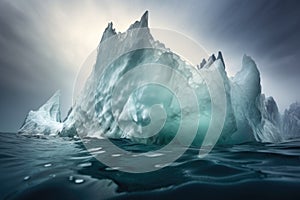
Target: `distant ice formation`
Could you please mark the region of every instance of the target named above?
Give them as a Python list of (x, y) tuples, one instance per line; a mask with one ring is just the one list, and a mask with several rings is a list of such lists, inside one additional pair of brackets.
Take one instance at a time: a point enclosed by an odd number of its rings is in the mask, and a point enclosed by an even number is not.
[(56, 135), (60, 133), (63, 127), (63, 123), (61, 121), (61, 115), (59, 98), (60, 96), (60, 91), (57, 91), (49, 100), (36, 111), (30, 111), (26, 117), (24, 124), (22, 126), (19, 131), (20, 133), (27, 134), (40, 135), (38, 134), (49, 135)]

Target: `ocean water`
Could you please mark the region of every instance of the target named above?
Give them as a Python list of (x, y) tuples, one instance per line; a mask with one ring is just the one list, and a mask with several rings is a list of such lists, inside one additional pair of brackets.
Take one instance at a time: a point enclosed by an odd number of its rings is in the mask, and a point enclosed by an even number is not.
[[(195, 148), (189, 148), (181, 158), (169, 166), (153, 172), (141, 174), (132, 174), (118, 171), (102, 164), (87, 151), (81, 141), (58, 137), (32, 137), (11, 133), (0, 133), (0, 199), (114, 199), (300, 199), (300, 140), (296, 140), (279, 144), (247, 144), (215, 147), (207, 157), (200, 159), (197, 155), (199, 150)], [(136, 144), (126, 140), (113, 140), (116, 144), (129, 151), (144, 152), (150, 147), (146, 145)], [(99, 148), (94, 150), (104, 154), (107, 153)]]

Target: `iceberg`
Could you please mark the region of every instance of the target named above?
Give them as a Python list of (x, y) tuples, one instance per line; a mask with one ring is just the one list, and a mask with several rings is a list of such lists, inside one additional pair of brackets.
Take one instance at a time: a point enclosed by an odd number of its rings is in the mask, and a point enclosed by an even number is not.
[(61, 123), (61, 115), (59, 98), (60, 96), (60, 91), (58, 91), (54, 93), (54, 94), (48, 101), (37, 110), (35, 111), (30, 111), (26, 117), (24, 122), (18, 132), (23, 134), (34, 135), (40, 135), (38, 134), (47, 135), (56, 135), (61, 131), (63, 127), (63, 123)]
[[(300, 103), (293, 104), (282, 116), (279, 112), (275, 100), (271, 97), (266, 97), (261, 92), (260, 74), (256, 64), (252, 58), (246, 55), (243, 57), (241, 70), (232, 78), (227, 77), (225, 64), (222, 53), (218, 53), (217, 57), (213, 54), (207, 60), (203, 59), (199, 65), (193, 66), (174, 53), (162, 43), (154, 39), (148, 27), (148, 12), (146, 11), (139, 21), (134, 22), (125, 33), (117, 33), (110, 22), (106, 28), (99, 43), (96, 62), (91, 73), (64, 122), (60, 122), (59, 93), (57, 93), (43, 106), (39, 110), (30, 112), (19, 132), (31, 134), (45, 134), (65, 136), (74, 136), (78, 134), (83, 137), (114, 138), (125, 138), (134, 141), (147, 144), (168, 144), (175, 136), (177, 131), (181, 125), (181, 121), (187, 124), (186, 137), (190, 136), (190, 132), (196, 131), (196, 136), (194, 140), (194, 145), (199, 145), (204, 141), (212, 116), (213, 101), (204, 79), (196, 72), (205, 72), (206, 76), (213, 77), (218, 73), (223, 81), (221, 86), (225, 89), (226, 109), (224, 125), (218, 143), (223, 144), (236, 144), (246, 142), (259, 142), (276, 143), (297, 137), (300, 129)], [(149, 80), (150, 73), (153, 81), (164, 82), (176, 91), (184, 90), (176, 94), (183, 96), (183, 102), (191, 102), (182, 104), (171, 91), (164, 87), (154, 84), (133, 89), (136, 85), (140, 85)], [(183, 81), (179, 82), (178, 74), (167, 70), (162, 73), (162, 68), (158, 69), (157, 65), (167, 65), (178, 72)], [(195, 91), (196, 98), (188, 93), (189, 88)], [(143, 72), (136, 70), (137, 66), (143, 66)], [(124, 77), (134, 71), (129, 78), (124, 81)], [(223, 108), (214, 107), (217, 112)], [(151, 131), (157, 131), (157, 134), (152, 134)], [(197, 99), (196, 105), (193, 99)]]
[(299, 137), (300, 129), (300, 103), (298, 102), (297, 102), (290, 105), (289, 109), (286, 109), (283, 115), (282, 120), (282, 126), (281, 128), (283, 135), (282, 135), (285, 140), (293, 139), (294, 138)]
[(269, 142), (281, 142), (281, 137), (279, 131), (279, 114), (277, 106), (275, 102), (272, 97), (265, 99), (265, 95), (261, 94), (260, 73), (255, 63), (251, 57), (244, 55), (242, 63), (242, 69), (232, 78), (231, 82), (232, 88), (231, 95), (235, 116), (237, 123), (238, 130), (234, 133), (233, 138), (238, 138), (235, 140), (242, 142), (252, 141)]

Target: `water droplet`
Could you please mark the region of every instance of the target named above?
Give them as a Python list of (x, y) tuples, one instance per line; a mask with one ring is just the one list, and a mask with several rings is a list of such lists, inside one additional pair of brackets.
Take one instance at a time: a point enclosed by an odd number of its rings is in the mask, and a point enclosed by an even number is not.
[(30, 176), (25, 176), (23, 180), (26, 181), (30, 179)]
[(50, 163), (46, 164), (45, 163), (44, 167), (51, 167), (53, 165)]
[(75, 179), (75, 181), (74, 181), (76, 184), (80, 184), (84, 182), (84, 179)]

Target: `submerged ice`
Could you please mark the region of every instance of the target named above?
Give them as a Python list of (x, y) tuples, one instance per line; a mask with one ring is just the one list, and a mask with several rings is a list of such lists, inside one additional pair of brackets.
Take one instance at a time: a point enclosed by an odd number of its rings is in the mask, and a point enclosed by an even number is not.
[[(205, 71), (207, 76), (213, 76), (218, 72), (221, 76), (225, 88), (226, 106), (226, 113), (224, 126), (218, 143), (240, 143), (252, 141), (278, 143), (298, 136), (300, 129), (300, 103), (294, 103), (281, 115), (274, 99), (261, 93), (260, 73), (255, 63), (251, 57), (244, 55), (242, 62), (242, 68), (232, 79), (227, 76), (224, 60), (220, 51), (217, 57), (213, 54), (206, 62), (205, 58), (198, 66), (192, 66), (168, 49), (161, 43), (154, 40), (148, 28), (148, 13), (146, 12), (141, 19), (130, 26), (126, 33), (117, 33), (113, 27), (113, 23), (109, 23), (102, 36), (98, 49), (97, 59), (93, 69), (84, 87), (64, 122), (60, 121), (59, 93), (55, 93), (48, 102), (36, 111), (30, 111), (24, 123), (19, 132), (30, 134), (46, 134), (66, 136), (78, 135), (92, 137), (125, 138), (143, 143), (152, 143), (165, 144), (174, 138), (182, 119), (188, 124), (192, 124), (199, 120), (194, 144), (200, 144), (203, 140), (211, 119), (212, 100), (206, 84), (192, 69)], [(181, 74), (191, 88), (195, 91), (199, 107), (195, 108), (190, 106), (180, 107), (180, 104), (172, 92), (163, 87), (156, 85), (143, 86), (133, 91), (130, 96), (126, 96), (130, 87), (140, 81), (147, 79), (150, 74), (154, 80), (162, 80), (174, 87), (184, 85), (184, 83), (176, 82), (174, 73), (164, 74), (150, 65), (154, 63), (170, 66)], [(140, 65), (149, 65), (143, 72), (131, 77), (131, 79), (123, 84), (118, 97), (113, 96), (112, 92), (117, 86), (120, 80), (126, 73)], [(152, 123), (163, 125), (158, 134), (152, 135), (150, 130), (144, 127)], [(128, 52), (110, 63), (108, 60), (121, 52)], [(159, 105), (153, 112), (156, 118), (150, 117), (150, 111), (155, 103)], [(186, 96), (186, 101), (192, 101), (192, 97)], [(149, 48), (135, 49), (141, 45)], [(135, 29), (141, 29), (141, 31), (129, 31)], [(200, 109), (200, 114), (194, 111)], [(186, 131), (187, 138), (190, 131)], [(113, 109), (113, 104), (118, 109)]]

